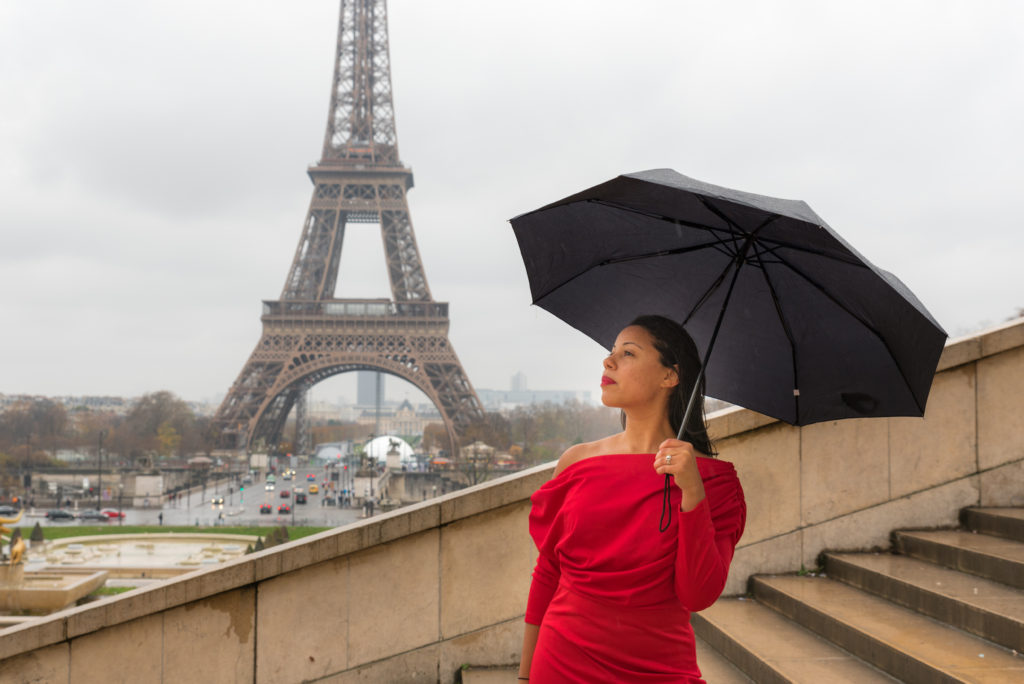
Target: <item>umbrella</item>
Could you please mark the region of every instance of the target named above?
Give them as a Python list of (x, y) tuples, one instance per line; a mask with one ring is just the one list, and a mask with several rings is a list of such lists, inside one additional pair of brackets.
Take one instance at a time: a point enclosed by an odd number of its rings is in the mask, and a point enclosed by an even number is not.
[(893, 275), (872, 265), (802, 202), (755, 195), (694, 180), (667, 168), (624, 175), (511, 220), (526, 267), (534, 302), (610, 349), (617, 333), (639, 314), (659, 314), (681, 322), (704, 353), (707, 394), (796, 425), (853, 417), (922, 415), (946, 334), (909, 289)]
[[(621, 176), (510, 220), (521, 250), (535, 303), (610, 349), (617, 333), (639, 314), (659, 314), (681, 322), (704, 353), (702, 368), (708, 395), (743, 406), (794, 425), (854, 417), (922, 416), (946, 334), (922, 304), (895, 276), (874, 266), (836, 233), (804, 202), (763, 196), (708, 184), (664, 168)], [(700, 384), (699, 378), (682, 424), (686, 425)]]

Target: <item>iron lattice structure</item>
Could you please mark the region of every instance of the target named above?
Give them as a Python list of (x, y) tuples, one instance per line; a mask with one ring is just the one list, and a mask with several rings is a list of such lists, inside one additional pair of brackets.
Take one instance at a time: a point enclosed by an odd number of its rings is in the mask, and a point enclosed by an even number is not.
[[(449, 341), (448, 305), (431, 298), (408, 209), (407, 192), (413, 185), (413, 174), (399, 159), (392, 95), (385, 0), (342, 0), (328, 119), (321, 160), (307, 171), (315, 187), (296, 252), (279, 300), (263, 302), (261, 338), (215, 415), (224, 448), (250, 448), (259, 443), (277, 445), (289, 413), (306, 389), (331, 375), (358, 370), (377, 370), (403, 378), (421, 389), (440, 410), (454, 454), (461, 429), (484, 413), (481, 404)], [(380, 224), (393, 299), (334, 299), (346, 225), (350, 223)]]

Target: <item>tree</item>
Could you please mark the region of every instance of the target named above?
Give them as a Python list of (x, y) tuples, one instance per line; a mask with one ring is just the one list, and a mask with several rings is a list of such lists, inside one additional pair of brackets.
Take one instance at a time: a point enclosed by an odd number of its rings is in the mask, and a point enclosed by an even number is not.
[(186, 443), (191, 446), (204, 441), (201, 435), (201, 425), (197, 423), (192, 411), (184, 401), (167, 391), (160, 391), (142, 396), (131, 409), (123, 422), (114, 432), (110, 440), (111, 449), (139, 464), (152, 454), (185, 456), (186, 452), (181, 448)]

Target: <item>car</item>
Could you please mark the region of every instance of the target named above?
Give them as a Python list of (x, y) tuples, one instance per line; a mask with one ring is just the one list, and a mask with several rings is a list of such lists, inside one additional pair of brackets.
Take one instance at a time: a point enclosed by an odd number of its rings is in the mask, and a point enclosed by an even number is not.
[(309, 485), (308, 490), (310, 494), (315, 494), (319, 493), (319, 489), (318, 485), (314, 483), (314, 484)]
[(84, 510), (78, 513), (78, 518), (81, 520), (86, 520), (107, 522), (111, 519), (98, 510)]
[(0, 507), (0, 516), (16, 516), (20, 509), (8, 505), (4, 505)]
[(72, 512), (61, 509), (54, 509), (47, 511), (46, 516), (47, 520), (74, 520), (74, 516)]
[(296, 494), (304, 492), (304, 489), (301, 487), (293, 487), (292, 490), (293, 494)]
[(242, 481), (241, 479), (242, 484), (250, 484), (253, 482), (253, 478), (251, 475), (247, 474), (247, 475), (243, 476)]
[(265, 486), (265, 490), (268, 491), (275, 491), (276, 488), (274, 483), (267, 483)]
[(224, 504), (224, 497), (213, 497), (211, 500), (211, 505), (216, 506), (223, 506)]
[(307, 494), (300, 492), (296, 492), (294, 500), (295, 504), (307, 504)]
[(102, 509), (101, 512), (110, 519), (115, 519), (124, 518), (125, 514), (121, 511), (113, 509)]
[(292, 476), (290, 472), (286, 472), (282, 474), (282, 480), (283, 480), (287, 481), (292, 479)]
[(280, 498), (289, 498), (291, 494), (289, 490), (285, 489), (280, 491), (280, 495), (279, 493)]
[(259, 510), (260, 514), (272, 514), (272, 505), (264, 503), (260, 505)]
[(282, 504), (278, 506), (277, 512), (280, 513), (284, 513), (286, 514), (291, 512), (291, 507), (287, 504)]
[(316, 478), (314, 473), (307, 473), (306, 478), (307, 481), (311, 482), (315, 481)]

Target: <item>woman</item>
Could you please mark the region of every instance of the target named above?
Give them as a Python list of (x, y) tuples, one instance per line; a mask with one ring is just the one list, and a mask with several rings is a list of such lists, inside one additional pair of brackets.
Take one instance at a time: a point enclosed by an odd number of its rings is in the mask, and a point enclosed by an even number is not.
[[(602, 403), (623, 410), (624, 431), (603, 439), (571, 447), (560, 458), (552, 478), (533, 495), (529, 529), (540, 551), (529, 595), (519, 680), (537, 684), (576, 682), (701, 682), (688, 613), (709, 607), (723, 590), (736, 543), (743, 532), (745, 517), (744, 495), (732, 464), (716, 460), (704, 424), (702, 392), (682, 441), (675, 439), (700, 365), (696, 346), (680, 324), (659, 316), (641, 316), (620, 333), (604, 363)], [(671, 477), (671, 509), (674, 521), (664, 533), (659, 532), (665, 474)]]

